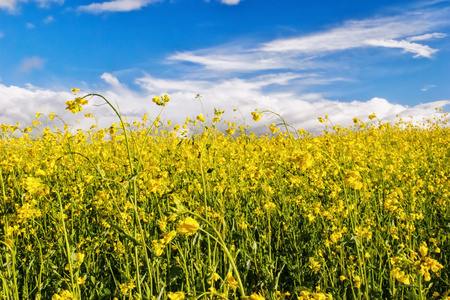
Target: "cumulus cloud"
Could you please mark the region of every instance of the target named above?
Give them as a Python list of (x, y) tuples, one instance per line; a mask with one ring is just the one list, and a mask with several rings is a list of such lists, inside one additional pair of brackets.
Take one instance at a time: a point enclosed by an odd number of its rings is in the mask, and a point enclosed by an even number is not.
[(16, 8), (16, 6), (18, 2), (18, 0), (0, 0), (0, 9), (2, 9), (6, 10), (10, 12), (14, 12)]
[(42, 69), (45, 63), (45, 59), (36, 56), (32, 57), (26, 58), (22, 61), (20, 69), (23, 71), (28, 72), (34, 69)]
[[(363, 121), (369, 121), (367, 116), (375, 112), (382, 121), (396, 122), (398, 116), (407, 117), (413, 114), (419, 122), (424, 118), (431, 118), (436, 114), (435, 107), (450, 107), (450, 100), (437, 101), (410, 107), (394, 103), (382, 98), (363, 99), (358, 101), (346, 102), (327, 99), (322, 94), (295, 94), (288, 92), (271, 93), (263, 92), (264, 88), (272, 84), (282, 85), (297, 79), (298, 75), (289, 73), (278, 76), (261, 76), (248, 80), (234, 78), (217, 82), (202, 80), (172, 80), (157, 78), (147, 75), (136, 79), (135, 83), (142, 89), (138, 92), (123, 85), (113, 74), (105, 73), (101, 77), (108, 85), (101, 93), (113, 103), (117, 103), (121, 112), (129, 121), (138, 120), (146, 113), (150, 111), (150, 117), (156, 117), (160, 109), (151, 100), (155, 95), (170, 94), (171, 100), (164, 111), (163, 119), (172, 121), (176, 124), (183, 123), (187, 117), (194, 118), (202, 112), (202, 106), (195, 98), (197, 92), (201, 94), (205, 114), (212, 118), (215, 108), (225, 110), (224, 119), (241, 124), (250, 124), (253, 130), (259, 133), (266, 133), (265, 124), (276, 123), (281, 121), (267, 113), (261, 122), (254, 123), (250, 114), (255, 109), (270, 110), (282, 115), (288, 123), (298, 129), (303, 128), (308, 131), (317, 133), (325, 128), (316, 119), (327, 114), (334, 124), (345, 126), (351, 125), (353, 117), (362, 117)], [(80, 127), (86, 129), (95, 122), (91, 119), (85, 119), (82, 114), (73, 115), (66, 111), (64, 102), (75, 98), (70, 92), (49, 90), (28, 85), (24, 87), (0, 85), (0, 119), (7, 124), (19, 122), (24, 126), (29, 125), (37, 112), (49, 113), (54, 111), (73, 126), (76, 118), (80, 120)], [(100, 127), (107, 127), (113, 122), (117, 122), (117, 118), (107, 106), (96, 106), (103, 103), (101, 99), (91, 99), (90, 104), (83, 110), (91, 112), (97, 117)]]
[(89, 13), (98, 14), (105, 12), (126, 12), (135, 10), (139, 10), (144, 7), (148, 6), (150, 4), (162, 1), (163, 0), (113, 0), (115, 1), (110, 1), (99, 3), (94, 3), (87, 5), (79, 6), (78, 9), (80, 11)]
[(70, 93), (54, 91), (46, 89), (41, 89), (28, 84), (26, 87), (11, 86), (7, 86), (0, 84), (0, 118), (4, 124), (15, 124), (17, 121), (25, 126), (28, 126), (34, 118), (36, 112), (40, 112), (43, 108), (46, 112), (51, 112), (63, 106), (64, 102), (73, 97)]
[(117, 78), (111, 74), (109, 73), (103, 73), (101, 77), (105, 82), (113, 86), (120, 86), (120, 84)]

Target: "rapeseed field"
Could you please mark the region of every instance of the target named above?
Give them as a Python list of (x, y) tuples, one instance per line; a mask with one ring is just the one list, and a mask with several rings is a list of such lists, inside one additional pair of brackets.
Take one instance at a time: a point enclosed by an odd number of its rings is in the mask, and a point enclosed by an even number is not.
[[(318, 136), (291, 127), (278, 115), (280, 123), (267, 126), (267, 134), (257, 135), (248, 128), (221, 119), (223, 111), (216, 109), (210, 121), (203, 113), (183, 124), (176, 124), (146, 115), (141, 120), (128, 123), (103, 96), (91, 94), (65, 103), (72, 113), (80, 112), (93, 101), (105, 101), (117, 115), (118, 123), (102, 129), (74, 130), (46, 127), (36, 134), (40, 121), (59, 118), (57, 114), (40, 115), (28, 126), (3, 124), (1, 129), (0, 154), (0, 299), (242, 299), (247, 300), (280, 299), (450, 299), (450, 133), (447, 114), (416, 124), (399, 119), (395, 124), (383, 122), (374, 114), (353, 119), (353, 125), (346, 128), (334, 126), (326, 115), (317, 120), (326, 129)], [(274, 112), (254, 110), (252, 122), (258, 122)], [(167, 96), (152, 99), (163, 110), (171, 98)], [(219, 131), (219, 124), (227, 128)]]

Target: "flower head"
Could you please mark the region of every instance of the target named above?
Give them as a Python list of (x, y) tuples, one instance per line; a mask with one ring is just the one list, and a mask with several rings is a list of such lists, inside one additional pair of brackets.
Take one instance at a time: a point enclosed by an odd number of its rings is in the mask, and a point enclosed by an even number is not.
[(182, 222), (181, 222), (178, 228), (178, 233), (181, 234), (188, 236), (193, 235), (200, 227), (199, 223), (194, 219), (190, 217), (188, 217)]
[(168, 298), (171, 300), (183, 300), (185, 297), (184, 293), (180, 291), (181, 292), (171, 292), (168, 294)]

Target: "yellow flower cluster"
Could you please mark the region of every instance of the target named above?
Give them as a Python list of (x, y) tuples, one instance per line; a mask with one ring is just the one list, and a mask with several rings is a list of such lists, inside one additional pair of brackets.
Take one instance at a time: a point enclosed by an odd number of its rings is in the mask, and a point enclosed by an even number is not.
[(90, 102), (88, 100), (81, 97), (78, 97), (74, 100), (65, 102), (67, 106), (66, 109), (67, 110), (68, 110), (74, 114), (75, 114), (78, 112), (82, 111), (82, 106), (86, 105)]
[[(448, 296), (450, 241), (447, 224), (450, 217), (450, 178), (448, 149), (450, 134), (447, 115), (441, 113), (434, 119), (418, 124), (399, 121), (394, 124), (384, 123), (374, 115), (357, 117), (349, 128), (334, 126), (328, 115), (318, 119), (328, 127), (319, 135), (289, 127), (282, 118), (267, 126), (263, 134), (252, 133), (248, 127), (221, 119), (224, 112), (215, 108), (212, 123), (207, 112), (190, 116), (184, 124), (176, 124), (148, 114), (137, 122), (123, 118), (104, 128), (94, 127), (85, 131), (41, 111), (29, 126), (1, 124), (0, 157), (0, 274), (3, 290), (11, 294), (10, 298), (75, 299), (94, 297), (109, 299), (124, 297), (132, 299), (153, 298), (177, 300), (202, 297), (226, 299), (243, 296), (243, 300), (332, 299), (375, 297), (396, 299), (415, 294), (424, 299), (444, 299)], [(67, 109), (78, 113), (92, 96), (67, 102)], [(170, 97), (154, 97), (154, 102), (163, 109)], [(250, 114), (255, 122), (270, 112), (257, 110)], [(46, 275), (44, 289), (41, 276), (31, 274)]]
[(182, 222), (181, 221), (178, 227), (178, 233), (183, 235), (188, 236), (193, 235), (200, 227), (199, 223), (194, 219), (190, 217), (186, 217)]
[(156, 103), (159, 106), (164, 106), (170, 101), (170, 97), (167, 95), (165, 95), (160, 98), (159, 96), (154, 96), (156, 97), (152, 98), (152, 102)]
[(162, 234), (163, 238), (159, 240), (153, 240), (152, 243), (152, 249), (153, 249), (156, 256), (161, 256), (164, 250), (165, 246), (169, 244), (175, 237), (176, 235), (176, 231), (170, 231), (170, 232)]

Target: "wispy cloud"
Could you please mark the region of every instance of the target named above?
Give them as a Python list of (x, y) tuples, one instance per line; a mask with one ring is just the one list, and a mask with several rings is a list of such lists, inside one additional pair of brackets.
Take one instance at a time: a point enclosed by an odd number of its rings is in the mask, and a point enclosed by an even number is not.
[(42, 69), (44, 65), (46, 60), (37, 56), (32, 57), (26, 58), (22, 61), (20, 69), (25, 72), (28, 72), (34, 69)]
[(419, 41), (431, 39), (436, 38), (442, 38), (446, 37), (446, 34), (442, 33), (429, 33), (431, 34), (427, 34), (416, 36), (411, 37), (406, 39), (406, 41), (410, 41), (408, 42), (415, 41)]
[(291, 68), (300, 69), (304, 69), (312, 67), (312, 63), (308, 62), (308, 60), (295, 60), (288, 56), (269, 55), (259, 52), (247, 51), (243, 49), (235, 49), (230, 51), (235, 51), (236, 54), (219, 54), (216, 50), (227, 52), (226, 47), (221, 50), (217, 49), (210, 49), (192, 52), (182, 52), (174, 54), (168, 57), (168, 61), (184, 61), (203, 65), (206, 69), (222, 71), (240, 71), (242, 72)]
[(49, 7), (52, 3), (59, 4), (61, 5), (64, 4), (64, 0), (35, 0), (33, 1), (37, 2), (40, 7), (45, 8)]
[[(151, 4), (166, 1), (164, 0), (114, 0), (112, 1), (107, 1), (99, 3), (94, 3), (87, 5), (79, 6), (77, 10), (88, 13), (97, 14), (107, 12), (127, 12), (141, 9)], [(239, 4), (242, 0), (220, 0), (221, 4), (231, 5), (235, 5)]]
[(405, 40), (396, 41), (398, 40), (387, 39), (389, 40), (366, 40), (367, 45), (380, 47), (391, 48), (397, 48), (402, 49), (406, 52), (415, 53), (414, 58), (421, 57), (425, 57), (430, 58), (434, 53), (438, 51), (438, 50), (430, 48), (429, 46), (416, 43), (412, 43)]
[(420, 90), (424, 92), (425, 92), (432, 88), (436, 87), (436, 85), (429, 85), (425, 86), (425, 87)]
[(116, 0), (112, 1), (98, 3), (94, 3), (87, 5), (77, 7), (80, 11), (89, 13), (98, 14), (105, 12), (126, 12), (135, 10), (139, 10), (144, 7), (148, 6), (150, 4), (160, 2), (164, 0)]
[(235, 5), (239, 4), (242, 0), (221, 0), (221, 3), (229, 5)]
[(53, 16), (51, 15), (50, 15), (46, 17), (43, 21), (44, 24), (48, 24), (54, 22), (55, 20)]
[(428, 33), (431, 31), (441, 27), (450, 25), (448, 17), (450, 13), (450, 7), (432, 10), (414, 11), (391, 17), (381, 17), (356, 21), (349, 21), (333, 29), (308, 35), (273, 40), (254, 46), (237, 48), (233, 46), (224, 46), (188, 52), (179, 52), (168, 57), (169, 61), (189, 62), (201, 65), (207, 70), (246, 72), (279, 69), (303, 70), (311, 67), (316, 68), (319, 63), (319, 59), (331, 54), (353, 49), (374, 47), (393, 48), (400, 49), (404, 52), (412, 53), (415, 58), (421, 57), (430, 58), (439, 50), (425, 44), (412, 42), (445, 37), (443, 33)]

